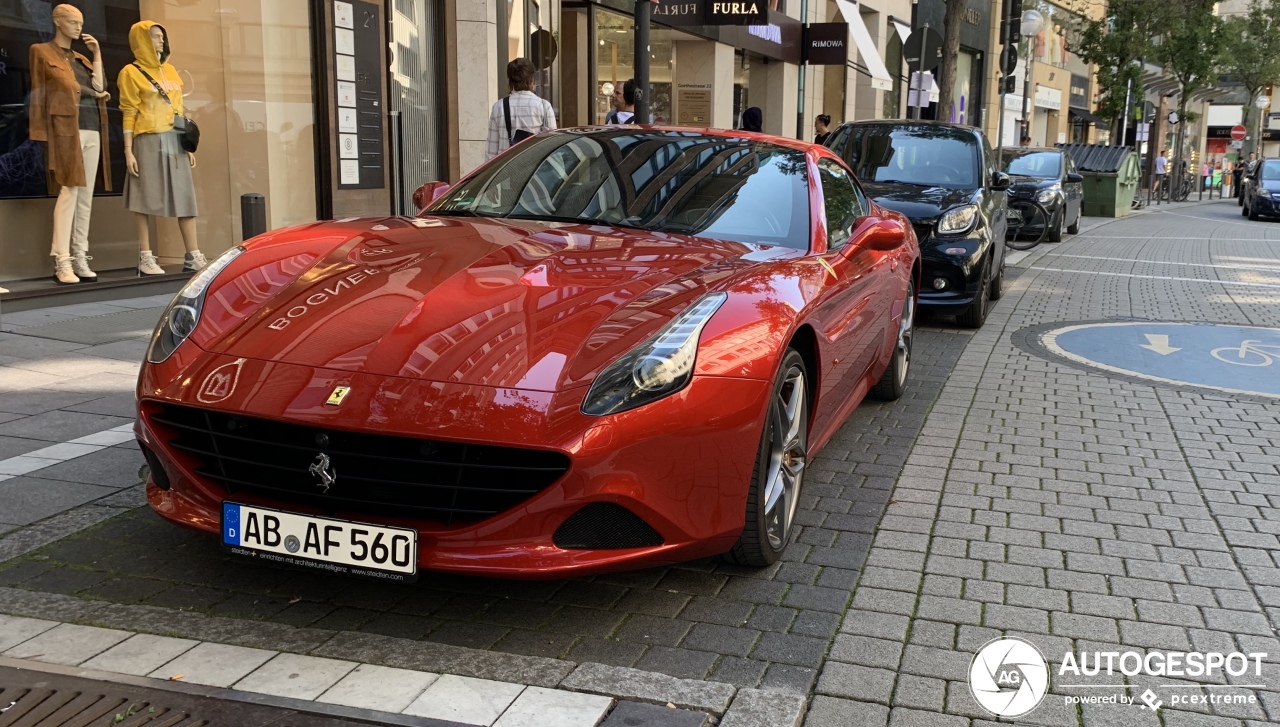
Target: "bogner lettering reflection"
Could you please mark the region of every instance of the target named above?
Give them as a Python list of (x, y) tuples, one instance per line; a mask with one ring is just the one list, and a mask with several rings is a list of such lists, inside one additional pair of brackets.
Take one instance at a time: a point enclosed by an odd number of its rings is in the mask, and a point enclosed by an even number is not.
[(319, 291), (307, 297), (304, 301), (305, 305), (296, 305), (288, 309), (283, 316), (278, 318), (268, 325), (270, 329), (278, 331), (283, 330), (293, 321), (306, 315), (313, 308), (335, 299), (348, 290), (364, 281), (369, 277), (379, 274), (380, 270), (373, 268), (364, 268), (363, 270), (350, 273), (338, 279), (336, 283), (326, 285)]

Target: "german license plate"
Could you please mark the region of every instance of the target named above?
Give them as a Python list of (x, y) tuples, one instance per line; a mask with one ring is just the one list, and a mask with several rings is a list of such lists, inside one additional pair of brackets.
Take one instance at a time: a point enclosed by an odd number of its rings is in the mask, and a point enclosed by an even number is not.
[(224, 501), (222, 508), (222, 543), (233, 553), (272, 562), (344, 574), (369, 577), (390, 581), (411, 582), (417, 579), (417, 532), (411, 529), (397, 528), (291, 513)]

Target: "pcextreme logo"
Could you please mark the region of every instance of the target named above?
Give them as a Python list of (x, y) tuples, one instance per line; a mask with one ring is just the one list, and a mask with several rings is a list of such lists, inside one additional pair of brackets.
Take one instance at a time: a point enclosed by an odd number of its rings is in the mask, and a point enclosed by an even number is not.
[[(1085, 651), (1065, 653), (1057, 663), (1057, 688), (1065, 705), (1106, 704), (1156, 711), (1165, 706), (1233, 704), (1257, 704), (1257, 695), (1251, 690), (1267, 688), (1260, 679), (1268, 654), (1260, 652)], [(978, 650), (970, 666), (969, 679), (971, 693), (982, 708), (998, 717), (1019, 717), (1037, 708), (1046, 697), (1050, 684), (1050, 666), (1040, 650), (1024, 639), (1010, 637), (992, 640)], [(1171, 678), (1204, 679), (1206, 683), (1198, 685), (1158, 683)], [(1100, 677), (1115, 678), (1074, 683), (1072, 677)], [(1231, 683), (1221, 683), (1224, 676), (1232, 677)], [(1154, 681), (1150, 686), (1133, 682)]]

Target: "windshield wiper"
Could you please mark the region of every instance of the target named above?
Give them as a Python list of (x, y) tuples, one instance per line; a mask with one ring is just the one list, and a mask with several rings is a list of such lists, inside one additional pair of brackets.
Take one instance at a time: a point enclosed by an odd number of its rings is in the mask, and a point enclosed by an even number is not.
[(430, 211), (426, 213), (429, 216), (454, 216), (475, 217), (486, 216), (474, 210), (466, 209), (446, 209), (448, 210)]
[(634, 224), (629, 224), (620, 221), (616, 222), (595, 218), (557, 215), (506, 215), (505, 219), (558, 222), (600, 226), (621, 227), (635, 229), (646, 229)]
[(876, 180), (872, 183), (899, 184), (903, 184), (921, 187), (927, 187), (940, 186), (937, 184), (930, 183), (914, 182), (905, 180), (891, 179), (882, 179), (880, 180)]

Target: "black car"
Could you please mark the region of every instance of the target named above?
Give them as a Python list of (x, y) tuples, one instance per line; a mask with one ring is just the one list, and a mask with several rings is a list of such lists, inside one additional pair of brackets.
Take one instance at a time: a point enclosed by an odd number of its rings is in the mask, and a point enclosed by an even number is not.
[(828, 137), (826, 145), (844, 158), (861, 182), (865, 193), (881, 205), (907, 215), (915, 229), (923, 256), (923, 272), (918, 304), (939, 312), (955, 314), (961, 325), (978, 329), (984, 322), (991, 303), (1002, 295), (1009, 177), (997, 168), (992, 148), (981, 130), (943, 122), (887, 120), (844, 123)]
[[(1064, 226), (1069, 234), (1078, 234), (1083, 202), (1083, 176), (1079, 174), (1070, 155), (1062, 149), (1024, 147), (1003, 149), (1004, 171), (1013, 179), (1008, 195), (1010, 199), (1035, 199), (1049, 212), (1049, 227), (1047, 239), (1052, 242), (1061, 242)], [(1032, 232), (1038, 235), (1040, 231), (1038, 226)]]
[(1280, 217), (1280, 159), (1265, 159), (1259, 161), (1254, 168), (1252, 174), (1248, 175), (1243, 185), (1243, 203), (1242, 214), (1253, 220), (1258, 220), (1263, 217)]

